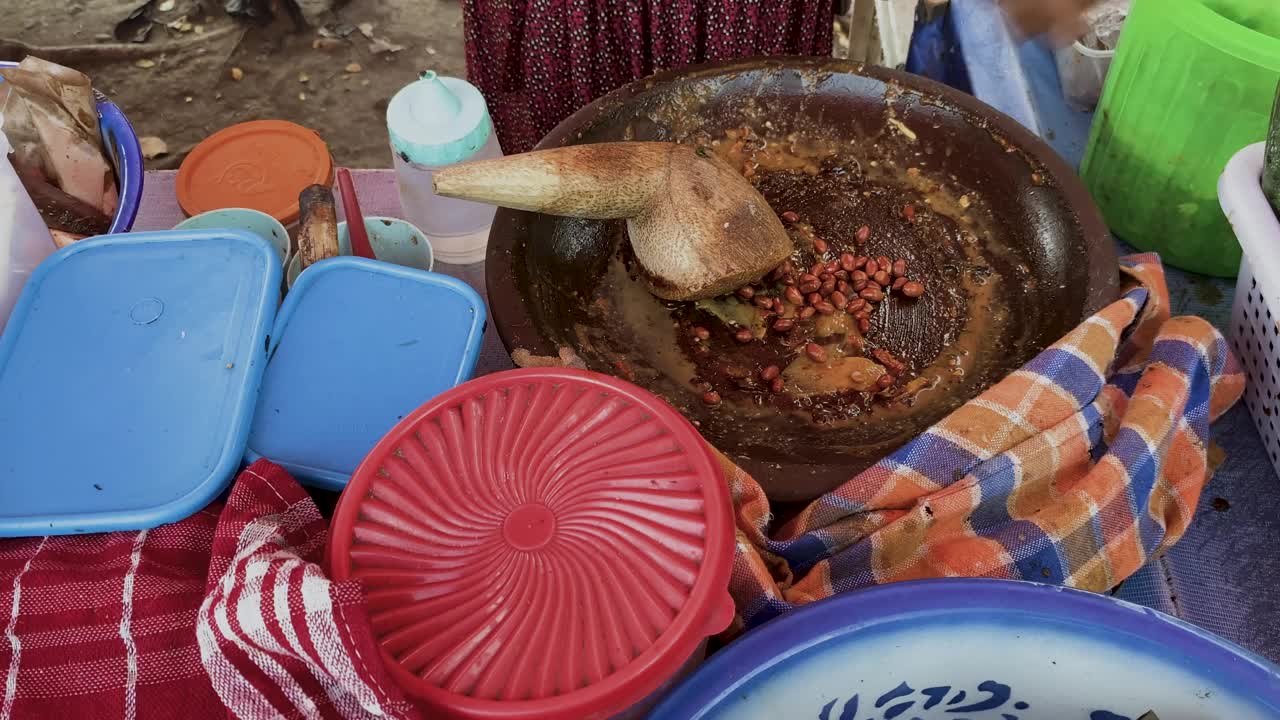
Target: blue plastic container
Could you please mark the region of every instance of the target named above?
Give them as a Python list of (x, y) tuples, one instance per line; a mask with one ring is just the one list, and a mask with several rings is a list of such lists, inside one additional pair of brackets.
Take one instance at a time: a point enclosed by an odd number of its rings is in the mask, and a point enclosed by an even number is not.
[[(104, 146), (114, 166), (119, 193), (119, 200), (116, 212), (107, 233), (122, 233), (131, 230), (141, 204), (144, 178), (144, 160), (136, 132), (120, 108), (95, 91), (98, 100), (97, 107)], [(17, 67), (17, 62), (0, 61), (0, 67)]]
[(399, 420), (436, 395), (470, 378), (477, 361), (487, 315), (481, 297), (468, 285), (444, 275), (359, 258), (343, 257), (318, 262), (299, 276), (280, 311), (273, 333), (271, 353), (248, 443), (248, 461), (265, 457), (283, 466), (304, 483), (331, 490), (342, 489), (365, 456)]
[(1272, 720), (1280, 715), (1280, 674), (1267, 662), (1204, 631), (1154, 611), (1105, 596), (1032, 583), (977, 579), (953, 579), (898, 583), (850, 593), (817, 602), (764, 625), (717, 653), (657, 706), (649, 717), (667, 720), (867, 720), (958, 720), (1133, 720), (1151, 711), (1161, 718), (1230, 718), (1234, 720)]
[(240, 464), (265, 363), (267, 342), (279, 295), (281, 268), (276, 252), (263, 240), (244, 231), (172, 231), (106, 236), (73, 244), (46, 259), (28, 279), (0, 342), (0, 537), (45, 535), (139, 529), (183, 519), (202, 508), (226, 488)]

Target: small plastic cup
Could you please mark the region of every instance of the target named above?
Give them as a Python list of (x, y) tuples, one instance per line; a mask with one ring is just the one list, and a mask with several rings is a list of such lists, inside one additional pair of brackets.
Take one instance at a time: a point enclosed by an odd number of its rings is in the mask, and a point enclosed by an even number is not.
[[(365, 225), (370, 244), (378, 261), (429, 271), (433, 268), (434, 256), (432, 247), (426, 236), (419, 228), (402, 219), (386, 217), (365, 217)], [(338, 241), (341, 255), (348, 256), (352, 254), (347, 222), (339, 222), (338, 227)], [(299, 256), (295, 255), (287, 265), (287, 284), (290, 288), (302, 270)]]
[(290, 248), (290, 240), (288, 232), (280, 222), (264, 212), (247, 208), (226, 208), (206, 212), (192, 217), (178, 224), (174, 229), (231, 229), (246, 230), (263, 238), (275, 249), (283, 266), (289, 262)]
[(1078, 40), (1071, 45), (1058, 49), (1055, 54), (1064, 99), (1071, 108), (1082, 111), (1092, 111), (1097, 105), (1103, 89), (1106, 76), (1115, 55), (1115, 50), (1102, 50), (1090, 48)]

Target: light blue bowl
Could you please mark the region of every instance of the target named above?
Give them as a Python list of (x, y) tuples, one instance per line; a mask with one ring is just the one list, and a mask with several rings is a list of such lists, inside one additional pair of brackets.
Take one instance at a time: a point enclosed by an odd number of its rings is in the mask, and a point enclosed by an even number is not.
[[(371, 246), (378, 261), (428, 271), (433, 269), (434, 260), (432, 248), (425, 234), (414, 225), (402, 219), (386, 217), (365, 217), (365, 225)], [(347, 222), (340, 222), (337, 226), (339, 249), (342, 256), (352, 255)], [(288, 287), (292, 287), (302, 269), (300, 258), (295, 255), (287, 265), (286, 282)]]
[(289, 262), (290, 240), (287, 230), (281, 223), (270, 215), (257, 210), (245, 208), (225, 208), (210, 211), (191, 217), (175, 226), (174, 230), (217, 229), (239, 229), (248, 231), (262, 238), (275, 249), (283, 266)]
[(656, 707), (650, 717), (665, 720), (960, 720), (1134, 720), (1151, 711), (1162, 720), (1273, 720), (1280, 716), (1280, 674), (1269, 663), (1207, 632), (1156, 612), (1106, 596), (1031, 583), (974, 578), (899, 583), (841, 595), (806, 606), (756, 629), (712, 657)]
[[(138, 138), (131, 124), (120, 109), (99, 92), (95, 91), (100, 128), (104, 145), (115, 172), (119, 195), (118, 205), (107, 234), (129, 232), (134, 222), (141, 204), (144, 178), (144, 168), (143, 157)], [(0, 61), (0, 67), (17, 67), (18, 62)]]

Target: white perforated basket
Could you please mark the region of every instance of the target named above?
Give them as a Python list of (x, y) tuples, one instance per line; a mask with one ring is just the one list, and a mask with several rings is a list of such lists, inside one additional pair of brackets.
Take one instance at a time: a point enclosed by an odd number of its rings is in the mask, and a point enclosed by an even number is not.
[(1280, 364), (1280, 223), (1261, 190), (1261, 174), (1265, 144), (1260, 143), (1246, 148), (1234, 156), (1219, 180), (1218, 191), (1221, 205), (1243, 250), (1243, 256), (1238, 275), (1229, 334), (1233, 349), (1240, 360), (1247, 377), (1244, 401), (1256, 425), (1273, 466), (1280, 474)]

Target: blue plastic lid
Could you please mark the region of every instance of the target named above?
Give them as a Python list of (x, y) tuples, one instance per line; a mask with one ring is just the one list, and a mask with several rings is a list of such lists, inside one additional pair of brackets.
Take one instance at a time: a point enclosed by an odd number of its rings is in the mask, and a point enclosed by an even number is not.
[(264, 365), (267, 339), (279, 294), (281, 271), (278, 255), (265, 241), (241, 230), (119, 234), (76, 243), (50, 256), (29, 278), (0, 342), (0, 537), (29, 536), (140, 529), (183, 519), (204, 507), (225, 489), (239, 466)]
[(273, 334), (273, 344), (248, 444), (248, 460), (265, 457), (281, 465), (306, 484), (333, 490), (342, 489), (367, 453), (403, 417), (438, 394), (470, 378), (477, 360), (487, 314), (480, 296), (467, 285), (448, 276), (365, 259), (342, 257), (322, 261), (302, 272), (281, 308)]

